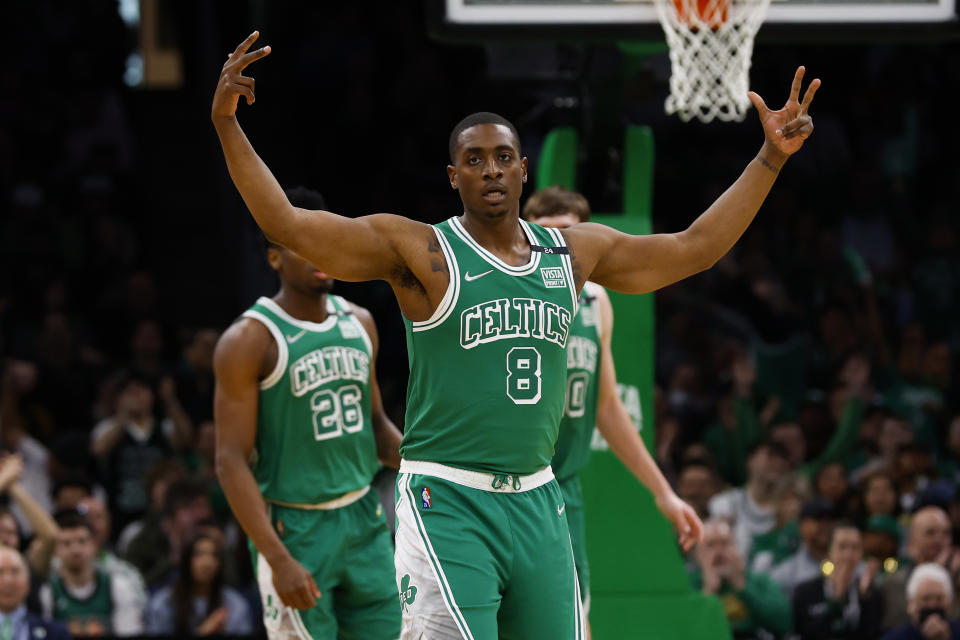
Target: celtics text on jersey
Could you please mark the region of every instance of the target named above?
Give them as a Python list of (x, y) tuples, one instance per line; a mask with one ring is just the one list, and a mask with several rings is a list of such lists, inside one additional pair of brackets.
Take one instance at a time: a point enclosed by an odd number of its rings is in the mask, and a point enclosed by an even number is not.
[(405, 432), (400, 454), (406, 459), (437, 462), (455, 467), (492, 473), (529, 474), (550, 465), (566, 392), (567, 340), (577, 308), (577, 294), (568, 250), (559, 231), (519, 221), (532, 249), (528, 263), (519, 267), (506, 264), (474, 240), (456, 217), (433, 227), (449, 268), (449, 283), (445, 296), (431, 318), (417, 323), (405, 319), (410, 369)]

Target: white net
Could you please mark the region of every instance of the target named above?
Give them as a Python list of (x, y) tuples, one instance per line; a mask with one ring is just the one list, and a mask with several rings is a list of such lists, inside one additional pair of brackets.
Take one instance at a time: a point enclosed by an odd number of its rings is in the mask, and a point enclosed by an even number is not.
[(755, 36), (766, 15), (771, 0), (653, 0), (670, 49), (671, 68), (670, 93), (665, 105), (667, 114), (676, 113), (682, 120), (688, 121), (695, 117), (709, 123), (715, 118), (723, 121), (742, 121), (751, 106), (747, 94), (749, 87), (748, 75)]

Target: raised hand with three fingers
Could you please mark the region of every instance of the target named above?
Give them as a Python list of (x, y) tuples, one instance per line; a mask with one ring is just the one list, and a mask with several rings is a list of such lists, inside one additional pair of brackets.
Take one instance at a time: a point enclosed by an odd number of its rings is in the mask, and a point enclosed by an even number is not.
[(758, 112), (767, 142), (785, 156), (791, 155), (800, 149), (806, 139), (812, 134), (814, 127), (808, 111), (815, 94), (821, 84), (820, 78), (812, 80), (804, 93), (802, 103), (799, 99), (805, 68), (800, 65), (795, 74), (788, 99), (783, 108), (776, 110), (769, 109), (761, 97), (753, 91), (748, 92), (748, 96)]
[(255, 102), (255, 79), (243, 75), (244, 69), (253, 62), (268, 55), (271, 51), (270, 46), (265, 46), (253, 51), (248, 52), (249, 48), (259, 38), (259, 31), (254, 31), (229, 55), (223, 66), (213, 100), (211, 112), (211, 119), (234, 117), (239, 97), (244, 96), (249, 106)]

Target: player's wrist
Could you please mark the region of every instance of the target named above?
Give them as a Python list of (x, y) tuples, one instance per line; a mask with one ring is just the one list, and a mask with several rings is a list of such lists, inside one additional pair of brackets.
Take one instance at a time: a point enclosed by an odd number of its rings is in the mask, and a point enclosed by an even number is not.
[(775, 145), (769, 141), (765, 140), (761, 149), (757, 155), (757, 159), (775, 173), (780, 171), (790, 156), (782, 151)]

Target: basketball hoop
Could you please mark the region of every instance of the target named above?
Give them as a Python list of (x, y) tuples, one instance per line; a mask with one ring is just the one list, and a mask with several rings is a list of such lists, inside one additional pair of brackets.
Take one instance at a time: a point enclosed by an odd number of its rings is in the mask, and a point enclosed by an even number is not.
[(705, 123), (717, 118), (722, 121), (742, 121), (751, 106), (747, 94), (749, 86), (748, 76), (755, 36), (766, 15), (771, 0), (653, 0), (670, 49), (671, 68), (670, 93), (664, 108), (669, 115), (675, 113), (685, 122), (695, 117)]

